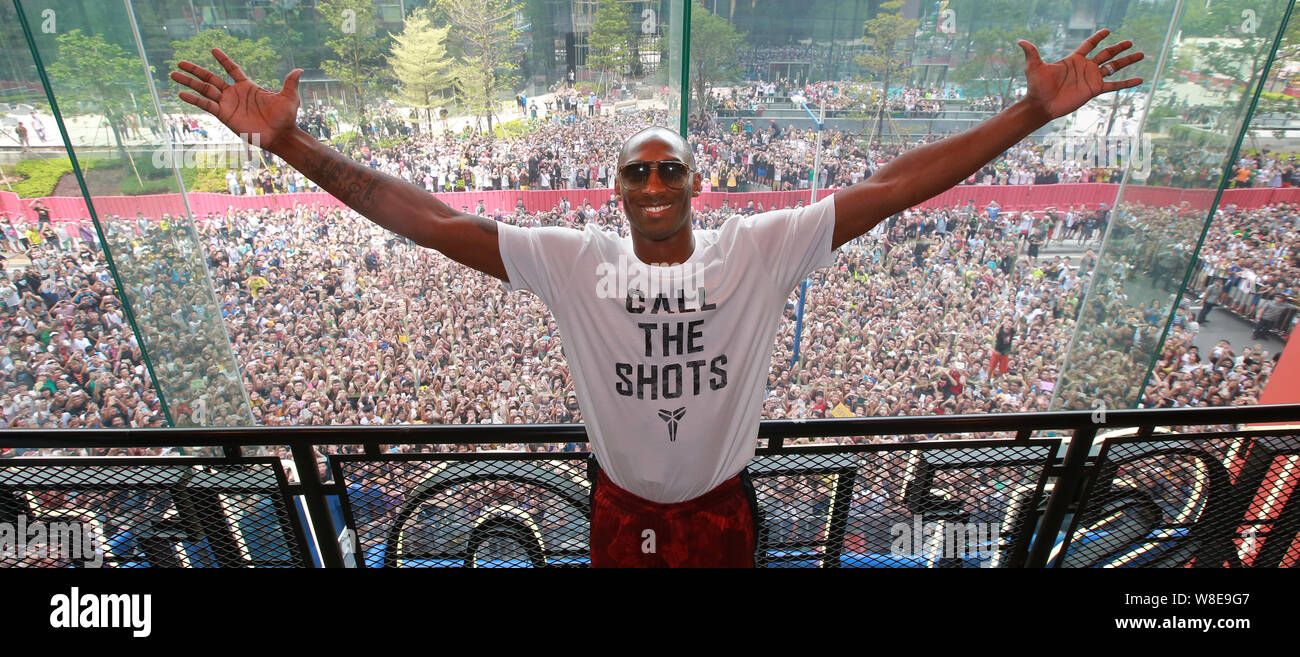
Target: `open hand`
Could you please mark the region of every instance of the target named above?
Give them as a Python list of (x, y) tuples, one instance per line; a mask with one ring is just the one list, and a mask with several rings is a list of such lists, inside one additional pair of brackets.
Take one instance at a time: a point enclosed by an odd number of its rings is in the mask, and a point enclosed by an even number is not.
[(1051, 64), (1043, 62), (1035, 46), (1024, 39), (1018, 42), (1026, 57), (1027, 99), (1038, 102), (1052, 119), (1069, 114), (1100, 94), (1133, 87), (1142, 83), (1142, 78), (1108, 81), (1104, 79), (1144, 57), (1143, 52), (1136, 52), (1114, 60), (1116, 55), (1132, 47), (1132, 41), (1124, 41), (1104, 49), (1090, 59), (1089, 54), (1110, 32), (1104, 29), (1097, 32), (1082, 43), (1079, 48), (1063, 59)]
[(241, 68), (219, 49), (213, 49), (212, 54), (233, 80), (233, 84), (197, 65), (187, 61), (180, 61), (177, 66), (194, 77), (173, 71), (170, 76), (173, 80), (196, 91), (198, 95), (185, 92), (179, 93), (179, 98), (210, 113), (243, 139), (252, 144), (273, 152), (275, 144), (295, 129), (299, 104), (298, 83), (304, 69), (295, 69), (286, 76), (282, 90), (278, 93), (262, 88), (247, 78)]

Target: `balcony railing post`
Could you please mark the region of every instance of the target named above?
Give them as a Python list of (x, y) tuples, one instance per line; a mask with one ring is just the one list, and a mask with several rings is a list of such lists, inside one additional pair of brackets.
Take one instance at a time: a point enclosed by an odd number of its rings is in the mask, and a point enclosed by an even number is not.
[(1028, 559), (1025, 566), (1029, 568), (1044, 568), (1054, 546), (1066, 511), (1073, 499), (1077, 499), (1086, 461), (1097, 432), (1097, 425), (1087, 425), (1080, 429), (1076, 429), (1071, 439), (1062, 467), (1062, 471), (1057, 479), (1043, 515), (1040, 521)]
[(333, 524), (320, 477), (314, 450), (311, 445), (301, 442), (294, 442), (291, 447), (298, 474), (303, 490), (307, 511), (310, 517), (315, 541), (320, 552), (322, 562), (326, 568), (344, 568), (343, 557), (337, 540), (332, 531)]

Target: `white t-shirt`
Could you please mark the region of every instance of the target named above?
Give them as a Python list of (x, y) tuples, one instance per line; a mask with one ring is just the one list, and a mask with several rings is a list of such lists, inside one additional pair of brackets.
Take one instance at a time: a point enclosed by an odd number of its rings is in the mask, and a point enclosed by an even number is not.
[(834, 199), (829, 197), (809, 207), (732, 218), (719, 230), (694, 230), (695, 250), (685, 263), (666, 267), (645, 266), (634, 255), (631, 240), (589, 224), (584, 229), (499, 227), (500, 252), (509, 280), (507, 289), (533, 291), (549, 306), (562, 332), (564, 349), (596, 457), (613, 483), (643, 498), (664, 504), (697, 498), (740, 472), (753, 457), (764, 389), (779, 321), (790, 291), (809, 273), (833, 262)]

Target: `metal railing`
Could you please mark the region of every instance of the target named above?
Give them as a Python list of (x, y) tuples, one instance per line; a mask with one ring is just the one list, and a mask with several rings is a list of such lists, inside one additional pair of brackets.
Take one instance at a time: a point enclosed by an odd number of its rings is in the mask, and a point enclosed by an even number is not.
[[(769, 567), (1274, 567), (1291, 565), (1300, 553), (1300, 498), (1291, 495), (1300, 471), (1300, 405), (1219, 408), (762, 422), (756, 458), (749, 467), (758, 501), (761, 529), (756, 564)], [(25, 552), (0, 543), (0, 566), (219, 567), (550, 567), (587, 565), (588, 502), (595, 470), (581, 425), (497, 425), (472, 427), (440, 426), (63, 431), (5, 431), (0, 440), (11, 458), (0, 459), (0, 522), (50, 529)], [(179, 448), (205, 456), (50, 456), (49, 452)], [(49, 556), (75, 529), (85, 537), (80, 548)], [(484, 449), (503, 444), (528, 446), (527, 451)]]

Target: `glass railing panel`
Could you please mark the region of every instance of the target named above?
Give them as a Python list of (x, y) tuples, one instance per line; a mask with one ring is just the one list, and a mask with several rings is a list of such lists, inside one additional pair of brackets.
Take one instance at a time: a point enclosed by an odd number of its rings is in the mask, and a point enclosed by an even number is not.
[[(1106, 219), (1093, 273), (1087, 281), (1087, 290), (1053, 405), (1053, 409), (1127, 408), (1139, 403), (1149, 374), (1158, 388), (1153, 405), (1186, 405), (1210, 401), (1211, 388), (1221, 389), (1220, 404), (1248, 403), (1257, 396), (1258, 373), (1246, 366), (1247, 377), (1235, 367), (1217, 372), (1221, 384), (1210, 386), (1213, 370), (1206, 371), (1185, 352), (1175, 364), (1158, 357), (1168, 328), (1174, 327), (1174, 342), (1182, 341), (1188, 313), (1176, 306), (1184, 285), (1192, 278), (1194, 259), (1234, 259), (1240, 251), (1218, 237), (1205, 241), (1217, 204), (1231, 221), (1244, 206), (1259, 207), (1260, 200), (1241, 193), (1229, 172), (1250, 174), (1235, 158), (1268, 71), (1292, 3), (1262, 1), (1237, 4), (1231, 10), (1188, 3), (1168, 31), (1179, 39), (1167, 42), (1148, 107), (1135, 114), (1138, 141), (1108, 149), (1132, 162), (1113, 213)], [(1269, 258), (1268, 249), (1251, 248), (1247, 258)], [(1241, 302), (1255, 306), (1255, 292)], [(1207, 345), (1207, 357), (1214, 358), (1213, 345)]]
[[(1141, 402), (1144, 407), (1241, 405), (1257, 403), (1272, 380), (1271, 373), (1294, 331), (1300, 270), (1293, 259), (1300, 239), (1294, 220), (1300, 182), (1296, 152), (1300, 149), (1300, 123), (1295, 122), (1295, 63), (1300, 23), (1291, 17), (1235, 161), (1230, 163), (1226, 188), (1195, 259), (1156, 364), (1148, 378)], [(1186, 115), (1167, 114), (1165, 131), (1185, 132), (1207, 122), (1210, 110), (1190, 108)], [(1165, 168), (1160, 184), (1168, 184), (1176, 172)], [(1220, 68), (1224, 62), (1221, 55), (1212, 62)]]
[(1143, 77), (1143, 85), (1102, 96), (1036, 131), (960, 184), (894, 217), (840, 248), (834, 265), (816, 272), (791, 294), (780, 325), (764, 407), (765, 418), (1038, 411), (1050, 408), (1103, 233), (1101, 227), (1114, 205), (1120, 181), (1129, 168), (1152, 161), (1148, 151), (1120, 149), (1143, 141), (1138, 129), (1178, 2), (1131, 3), (1099, 11), (1073, 11), (1069, 4), (1014, 0), (959, 0), (935, 3), (695, 3), (692, 18), (691, 139), (709, 190), (697, 204), (701, 226), (718, 227), (735, 215), (810, 203), (861, 181), (905, 152), (975, 126), (1014, 104), (1027, 90), (1019, 38), (1035, 43), (1045, 62), (1058, 61), (1099, 28), (1113, 32), (1093, 53), (1127, 38), (1147, 55), (1115, 78)]

